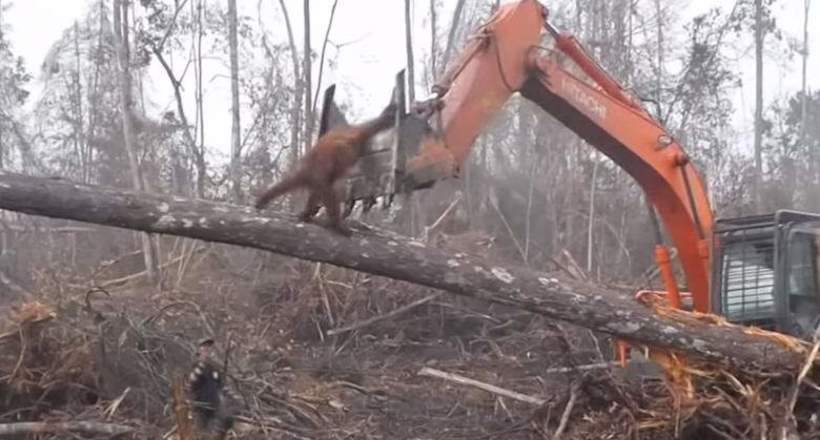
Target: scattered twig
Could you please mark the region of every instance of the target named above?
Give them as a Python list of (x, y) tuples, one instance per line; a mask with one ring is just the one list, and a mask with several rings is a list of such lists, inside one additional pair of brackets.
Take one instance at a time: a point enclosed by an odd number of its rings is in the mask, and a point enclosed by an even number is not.
[(80, 432), (90, 434), (102, 434), (114, 436), (122, 435), (134, 431), (134, 428), (123, 425), (104, 423), (89, 421), (73, 421), (69, 422), (24, 422), (0, 424), (0, 436), (17, 436), (29, 434), (55, 433), (68, 432)]
[(807, 357), (805, 364), (802, 367), (792, 391), (789, 406), (789, 413), (793, 413), (799, 393), (800, 386), (812, 368), (820, 350), (820, 339), (814, 345), (810, 353)]
[(553, 440), (558, 440), (565, 430), (571, 413), (574, 407), (575, 403), (577, 399), (578, 392), (580, 387), (575, 383), (571, 388), (570, 395), (560, 420), (559, 426), (557, 427), (555, 432), (553, 436)]
[(787, 431), (790, 425), (789, 420), (794, 420), (794, 410), (799, 394), (800, 388), (804, 380), (812, 368), (820, 350), (820, 340), (817, 340), (813, 346), (811, 351), (807, 357), (806, 361), (800, 371), (791, 392), (788, 409), (784, 416), (784, 423), (782, 423), (782, 427), (781, 438), (784, 439), (788, 438)]
[[(93, 282), (93, 288), (99, 289), (108, 288), (121, 285), (133, 280), (138, 279), (146, 275), (147, 271), (144, 270), (139, 272), (131, 274), (118, 278), (107, 280), (100, 283)], [(178, 256), (163, 263), (160, 267), (161, 271), (183, 260), (184, 255), (182, 256)], [(88, 288), (88, 285), (69, 284), (69, 287), (80, 288)]]
[[(653, 280), (660, 274), (660, 270), (659, 266), (655, 263), (653, 263), (643, 272), (641, 276), (647, 284)], [(671, 259), (676, 258), (678, 252), (676, 247), (671, 247), (669, 254)]]
[(588, 275), (583, 268), (579, 265), (570, 252), (566, 249), (562, 249), (561, 255), (566, 261), (566, 265), (568, 269), (572, 272), (575, 279), (584, 280), (588, 279)]
[(180, 286), (189, 266), (192, 259), (195, 253), (204, 250), (204, 248), (200, 247), (198, 242), (191, 240), (187, 252), (185, 248), (185, 243), (183, 243), (182, 250), (180, 253), (183, 257), (182, 261), (178, 268), (177, 275), (176, 286), (179, 287)]
[(578, 279), (575, 273), (566, 266), (563, 264), (556, 258), (554, 256), (548, 255), (547, 257), (557, 268), (565, 273), (574, 279)]
[(106, 270), (119, 262), (129, 258), (142, 255), (142, 249), (132, 251), (109, 260), (106, 260), (100, 263), (97, 267), (92, 273), (91, 278), (95, 278), (99, 275)]
[(196, 303), (191, 301), (177, 301), (163, 307), (154, 314), (144, 318), (140, 324), (140, 326), (144, 326), (156, 319), (169, 309), (177, 306), (184, 305), (190, 306), (196, 310), (206, 329), (211, 335), (215, 334), (214, 328), (210, 323), (200, 306)]
[[(4, 342), (4, 341), (13, 339), (22, 335), (19, 329), (0, 334), (0, 343)], [(55, 315), (49, 315), (27, 322), (26, 324), (32, 327), (32, 328), (37, 325), (54, 319)]]
[(19, 354), (18, 359), (11, 373), (8, 377), (7, 382), (10, 383), (14, 380), (24, 360), (27, 349), (27, 339), (24, 333), (22, 325), (18, 331), (21, 344), (20, 350)]
[(413, 302), (395, 309), (382, 315), (377, 316), (342, 327), (333, 329), (327, 331), (326, 334), (330, 336), (355, 330), (359, 329), (384, 320), (389, 319), (406, 312), (435, 299), (443, 294), (440, 292), (425, 297)]
[(603, 369), (619, 365), (620, 363), (616, 361), (610, 362), (602, 362), (598, 363), (575, 366), (563, 367), (557, 367), (548, 369), (543, 372), (546, 374), (551, 374), (564, 373), (578, 371), (588, 370)]
[(526, 263), (526, 255), (524, 249), (515, 234), (505, 215), (504, 215), (499, 207), (495, 202), (489, 203), (492, 205), (501, 220), (520, 255), (523, 261)]
[(339, 0), (334, 0), (331, 8), (330, 15), (320, 56), (320, 60), (319, 69), (315, 94), (312, 103), (306, 103), (306, 105), (311, 105), (312, 113), (315, 114), (322, 80), (326, 48), (328, 43), (328, 39), (332, 26), (338, 1)]
[(256, 426), (263, 427), (268, 430), (274, 431), (287, 434), (290, 436), (300, 440), (311, 440), (312, 437), (306, 437), (301, 434), (307, 434), (307, 430), (302, 430), (295, 427), (288, 426), (284, 426), (281, 424), (275, 424), (271, 421), (261, 420), (257, 420), (243, 416), (235, 416), (236, 421)]
[(106, 408), (104, 412), (105, 415), (110, 418), (115, 414), (126, 397), (130, 391), (132, 387), (126, 387), (122, 394), (111, 402)]
[(440, 225), (454, 210), (458, 203), (461, 199), (461, 196), (454, 199), (450, 204), (434, 222), (429, 226), (425, 226), (422, 232), (422, 240), (425, 242), (429, 241), (430, 238), (430, 234), (434, 232)]
[(472, 386), (488, 392), (523, 402), (535, 405), (541, 405), (545, 403), (545, 400), (531, 396), (526, 395), (472, 379), (456, 374), (446, 372), (428, 367), (423, 367), (417, 374), (423, 376), (434, 377), (465, 385)]

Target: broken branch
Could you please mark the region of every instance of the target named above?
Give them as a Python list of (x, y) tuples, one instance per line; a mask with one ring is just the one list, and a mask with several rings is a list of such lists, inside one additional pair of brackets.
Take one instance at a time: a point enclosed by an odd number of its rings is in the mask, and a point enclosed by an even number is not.
[(523, 402), (539, 406), (544, 404), (546, 400), (526, 395), (472, 379), (453, 373), (446, 372), (428, 367), (423, 367), (417, 374), (422, 376), (435, 377), (463, 385), (475, 387), (494, 394)]

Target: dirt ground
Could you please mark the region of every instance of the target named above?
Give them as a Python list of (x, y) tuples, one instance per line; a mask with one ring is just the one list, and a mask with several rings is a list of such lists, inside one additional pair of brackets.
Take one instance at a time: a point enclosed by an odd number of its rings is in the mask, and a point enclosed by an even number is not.
[[(671, 438), (677, 428), (680, 438), (724, 438), (730, 427), (714, 432), (689, 412), (689, 423), (675, 427), (672, 401), (660, 377), (638, 377), (616, 366), (600, 366), (612, 360), (612, 342), (580, 328), (561, 325), (527, 313), (450, 296), (425, 288), (345, 270), (224, 246), (206, 245), (183, 265), (167, 267), (161, 291), (139, 278), (108, 284), (75, 277), (50, 277), (32, 297), (5, 302), (0, 311), (0, 436), (9, 426), (24, 421), (40, 421), (53, 432), (16, 436), (12, 438), (112, 438), (111, 433), (64, 432), (59, 422), (83, 420), (96, 424), (111, 424), (130, 431), (117, 438), (175, 438), (171, 383), (191, 371), (196, 344), (204, 337), (215, 338), (219, 363), (227, 358), (228, 385), (239, 397), (237, 422), (228, 438), (269, 439), (540, 439), (561, 437), (566, 439)], [(459, 375), (539, 401), (527, 402), (445, 379), (419, 373), (425, 368)], [(107, 268), (110, 280), (127, 275)], [(369, 322), (405, 306), (407, 310)]]

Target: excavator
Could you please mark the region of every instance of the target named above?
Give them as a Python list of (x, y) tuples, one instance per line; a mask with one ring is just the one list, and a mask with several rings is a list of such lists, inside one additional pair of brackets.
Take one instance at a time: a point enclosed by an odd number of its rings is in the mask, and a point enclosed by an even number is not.
[[(703, 179), (682, 146), (636, 98), (592, 58), (577, 39), (556, 29), (548, 20), (548, 9), (536, 0), (520, 0), (501, 5), (487, 22), (477, 29), (432, 88), (431, 97), (407, 105), (403, 71), (398, 73), (392, 99), (398, 102), (395, 125), (385, 136), (372, 141), (367, 154), (344, 182), (347, 216), (358, 201), (368, 211), (380, 197), (386, 207), (396, 195), (429, 188), (442, 179), (457, 178), (477, 137), (515, 92), (531, 101), (625, 170), (645, 192), (656, 229), (655, 259), (666, 291), (658, 292), (673, 307), (720, 315), (730, 322), (758, 327), (803, 338), (811, 338), (820, 323), (820, 264), (820, 215), (790, 210), (737, 218), (715, 218)], [(325, 91), (319, 133), (347, 121), (334, 100), (335, 85)], [(687, 291), (679, 287), (670, 256), (670, 247), (663, 243), (658, 216), (675, 248)]]

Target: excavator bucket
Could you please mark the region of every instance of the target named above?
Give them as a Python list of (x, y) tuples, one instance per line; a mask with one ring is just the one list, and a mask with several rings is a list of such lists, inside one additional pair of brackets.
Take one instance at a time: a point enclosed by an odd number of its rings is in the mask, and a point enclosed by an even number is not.
[[(344, 215), (349, 216), (357, 202), (361, 201), (365, 213), (381, 199), (383, 208), (387, 208), (392, 204), (395, 194), (407, 192), (431, 186), (438, 177), (435, 173), (427, 178), (423, 173), (407, 173), (408, 162), (417, 156), (421, 147), (432, 131), (426, 119), (407, 112), (404, 81), (404, 69), (396, 75), (396, 84), (393, 90), (391, 101), (396, 103), (396, 119), (393, 127), (374, 137), (366, 148), (366, 153), (353, 168), (343, 182), (342, 187), (345, 203)], [(319, 132), (320, 136), (335, 126), (349, 124), (334, 100), (335, 85), (330, 85), (324, 93)]]

